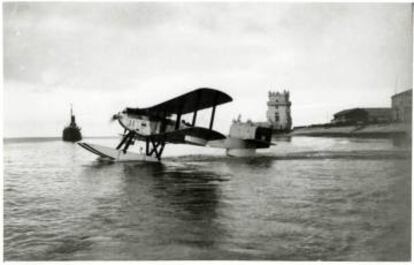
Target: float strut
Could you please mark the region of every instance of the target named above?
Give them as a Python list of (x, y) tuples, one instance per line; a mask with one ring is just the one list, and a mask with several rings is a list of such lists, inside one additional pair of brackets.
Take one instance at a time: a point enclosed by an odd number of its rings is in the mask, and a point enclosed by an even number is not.
[(124, 135), (123, 139), (121, 141), (117, 147), (116, 148), (118, 151), (122, 146), (133, 133), (133, 132), (130, 131), (128, 134)]

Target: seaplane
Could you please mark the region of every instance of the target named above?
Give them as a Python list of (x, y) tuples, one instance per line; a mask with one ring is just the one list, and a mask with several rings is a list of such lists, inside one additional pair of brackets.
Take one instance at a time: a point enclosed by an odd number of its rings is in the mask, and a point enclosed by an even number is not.
[[(257, 126), (250, 122), (244, 123), (239, 120), (233, 120), (229, 135), (225, 135), (213, 129), (214, 120), (217, 106), (233, 101), (231, 97), (225, 93), (211, 88), (199, 88), (185, 94), (153, 106), (145, 108), (133, 108), (127, 107), (113, 116), (113, 120), (118, 121), (124, 130), (120, 141), (116, 148), (111, 148), (99, 145), (82, 142), (78, 144), (83, 148), (99, 157), (99, 159), (114, 161), (137, 161), (160, 162), (163, 151), (166, 144), (186, 144), (225, 149), (228, 156), (249, 156), (254, 155), (256, 149), (270, 147), (272, 132), (269, 128)], [(197, 112), (211, 108), (211, 114), (208, 128), (197, 126)], [(139, 153), (128, 150), (137, 140), (145, 143), (145, 153), (142, 146)], [(187, 122), (182, 119), (183, 115), (192, 113), (192, 123)]]

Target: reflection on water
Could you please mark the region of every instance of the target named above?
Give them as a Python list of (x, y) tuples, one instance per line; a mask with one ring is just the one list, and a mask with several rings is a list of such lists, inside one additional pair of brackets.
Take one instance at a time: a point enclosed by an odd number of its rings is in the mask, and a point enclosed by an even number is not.
[(170, 151), (163, 163), (111, 163), (99, 161), (76, 146), (58, 142), (20, 142), (5, 144), (4, 217), (4, 247), (6, 260), (126, 260), (149, 259), (229, 259), (304, 260), (410, 260), (411, 210), (411, 154), (408, 146), (394, 146), (392, 141), (384, 139), (363, 139), (294, 137), (289, 141), (278, 142), (276, 146), (261, 152), (255, 158), (230, 158), (214, 153), (187, 155), (193, 151), (174, 153)]
[[(212, 172), (197, 170), (197, 167), (175, 167), (151, 166), (151, 174), (147, 174), (152, 176), (150, 188), (148, 192), (150, 196), (156, 198), (157, 204), (162, 205), (162, 209), (157, 215), (168, 217), (174, 216), (172, 223), (166, 224), (166, 230), (161, 233), (167, 235), (165, 244), (190, 245), (194, 245), (198, 247), (212, 247), (224, 232), (217, 221), (217, 209), (220, 202), (220, 190), (218, 184), (226, 179)], [(141, 180), (136, 181), (141, 174), (141, 170), (137, 171), (137, 167), (126, 165), (124, 169), (126, 179), (129, 184), (128, 188), (130, 192), (135, 193), (137, 189), (133, 184), (140, 185)], [(171, 243), (171, 234), (177, 235)]]

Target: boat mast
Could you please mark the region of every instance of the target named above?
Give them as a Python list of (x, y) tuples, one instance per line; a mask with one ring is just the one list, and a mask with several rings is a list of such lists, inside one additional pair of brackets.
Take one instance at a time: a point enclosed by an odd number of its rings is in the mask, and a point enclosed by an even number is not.
[(71, 126), (76, 126), (75, 117), (73, 114), (72, 106), (73, 108), (72, 104), (70, 104), (71, 108), (70, 110), (71, 112)]

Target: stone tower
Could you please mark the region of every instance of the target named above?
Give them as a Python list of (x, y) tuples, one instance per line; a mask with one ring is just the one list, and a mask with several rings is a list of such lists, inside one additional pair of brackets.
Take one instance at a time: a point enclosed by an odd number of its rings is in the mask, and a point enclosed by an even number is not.
[(288, 91), (284, 90), (282, 93), (269, 91), (268, 95), (269, 99), (267, 103), (268, 107), (267, 114), (267, 119), (273, 130), (290, 131), (292, 123), (291, 116), (290, 108), (291, 104), (289, 97), (290, 96)]

